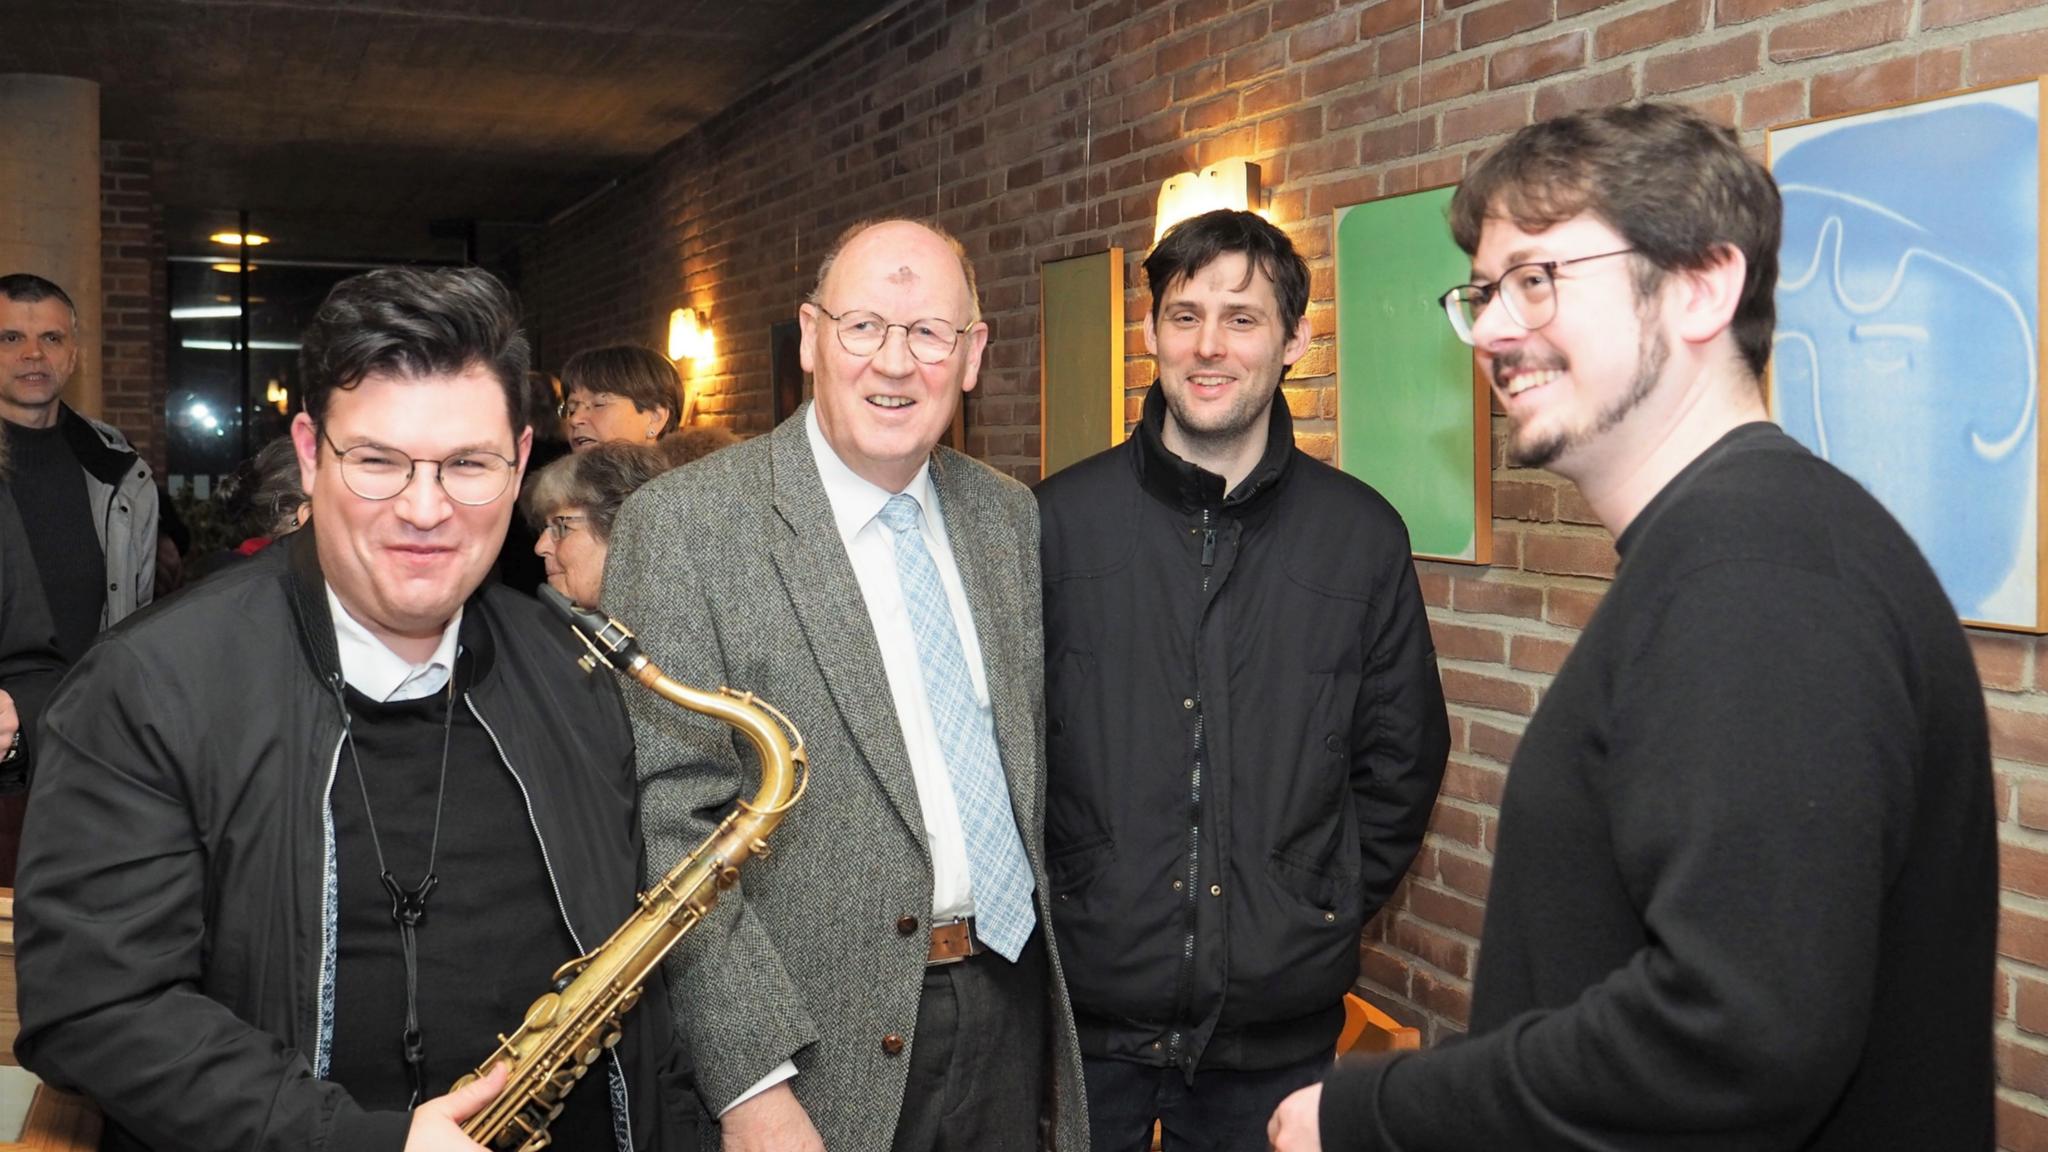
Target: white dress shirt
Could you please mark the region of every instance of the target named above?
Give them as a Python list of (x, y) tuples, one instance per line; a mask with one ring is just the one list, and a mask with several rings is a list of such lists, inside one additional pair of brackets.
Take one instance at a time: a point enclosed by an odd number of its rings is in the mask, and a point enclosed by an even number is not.
[[(916, 785), (933, 871), (932, 919), (972, 916), (974, 908), (964, 839), (952, 786), (927, 697), (913, 629), (903, 597), (895, 560), (895, 536), (877, 515), (893, 494), (859, 476), (840, 458), (823, 435), (813, 404), (805, 414), (808, 439), (839, 536), (853, 569), (881, 653), (884, 671)], [(921, 507), (920, 531), (944, 587), (979, 707), (986, 715), (991, 704), (977, 633), (927, 465), (921, 467), (904, 491)], [(727, 1106), (720, 1116), (797, 1073), (793, 1062), (784, 1062)]]
[(449, 682), (458, 650), (457, 638), (462, 614), (460, 605), (444, 629), (437, 648), (424, 663), (412, 664), (396, 654), (349, 613), (330, 586), (325, 589), (334, 626), (342, 676), (349, 686), (370, 699), (386, 703), (424, 698), (444, 690)]

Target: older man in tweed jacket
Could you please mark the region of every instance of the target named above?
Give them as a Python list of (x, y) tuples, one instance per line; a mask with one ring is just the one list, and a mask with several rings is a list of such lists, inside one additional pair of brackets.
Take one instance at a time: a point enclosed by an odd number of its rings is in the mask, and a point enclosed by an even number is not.
[[(1052, 937), (1042, 850), (1044, 810), (1042, 650), (1036, 507), (1023, 486), (937, 444), (976, 377), (988, 330), (979, 320), (970, 265), (953, 239), (923, 224), (898, 220), (852, 228), (822, 265), (817, 289), (801, 308), (803, 366), (815, 376), (817, 399), (775, 432), (661, 477), (628, 501), (614, 530), (606, 579), (607, 607), (637, 631), (650, 657), (683, 682), (750, 689), (787, 712), (808, 741), (811, 784), (772, 844), (671, 960), (675, 1017), (694, 1055), (707, 1147), (888, 1152), (1079, 1150), (1087, 1146), (1078, 1052)], [(723, 725), (638, 695), (634, 714), (651, 873), (700, 842), (755, 780), (753, 758)]]

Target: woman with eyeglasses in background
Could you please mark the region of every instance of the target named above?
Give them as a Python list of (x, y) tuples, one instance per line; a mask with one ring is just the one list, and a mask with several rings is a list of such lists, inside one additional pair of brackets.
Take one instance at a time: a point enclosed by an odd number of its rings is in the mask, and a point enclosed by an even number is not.
[(540, 533), (533, 551), (545, 562), (546, 582), (581, 607), (592, 608), (599, 606), (610, 527), (626, 497), (672, 465), (668, 459), (654, 448), (628, 443), (602, 443), (548, 465), (533, 477), (523, 497), (526, 516)]
[(681, 411), (682, 382), (672, 363), (657, 352), (629, 344), (589, 349), (572, 357), (559, 373), (565, 396), (561, 409), (565, 433), (574, 452), (582, 453), (604, 442), (620, 441), (649, 445), (678, 428)]

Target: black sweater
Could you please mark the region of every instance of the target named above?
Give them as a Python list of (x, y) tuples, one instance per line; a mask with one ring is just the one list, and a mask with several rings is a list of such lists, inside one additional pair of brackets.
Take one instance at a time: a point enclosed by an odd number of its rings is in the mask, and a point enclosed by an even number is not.
[(1996, 848), (1984, 706), (1973, 662), (1953, 609), (1910, 539), (1865, 491), (1767, 424), (1737, 428), (1660, 492), (1618, 543), (1623, 559), (1616, 581), (1531, 722), (1509, 774), (1468, 1040), (1406, 1058), (1341, 1068), (1328, 1080), (1320, 1114), (1325, 1148), (1364, 1149), (1985, 1149), (1992, 1143), (1991, 991), (1997, 912)]

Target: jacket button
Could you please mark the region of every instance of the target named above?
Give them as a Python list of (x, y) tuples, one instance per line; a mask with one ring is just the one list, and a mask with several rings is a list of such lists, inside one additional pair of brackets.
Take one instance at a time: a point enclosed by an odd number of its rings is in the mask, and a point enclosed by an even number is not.
[(1335, 732), (1326, 736), (1326, 748), (1331, 752), (1336, 753), (1342, 751), (1342, 742), (1339, 736)]
[(881, 1042), (881, 1048), (884, 1054), (892, 1057), (900, 1055), (904, 1049), (905, 1043), (902, 1035), (892, 1033), (885, 1036)]
[(1183, 890), (1184, 884), (1182, 879), (1176, 878), (1171, 883), (1172, 889), (1177, 892)]
[(1209, 891), (1212, 897), (1219, 897), (1223, 894), (1220, 884), (1212, 884)]
[(899, 917), (895, 922), (895, 928), (900, 935), (909, 936), (917, 931), (919, 924), (918, 918), (913, 915), (906, 914)]
[(1190, 697), (1183, 700), (1183, 706), (1185, 710), (1191, 710), (1194, 708), (1195, 704), (1194, 700)]

